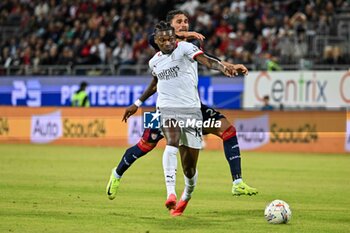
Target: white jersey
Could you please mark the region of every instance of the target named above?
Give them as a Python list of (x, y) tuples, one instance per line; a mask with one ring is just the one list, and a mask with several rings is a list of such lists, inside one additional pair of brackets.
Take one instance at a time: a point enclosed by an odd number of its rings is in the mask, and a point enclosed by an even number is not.
[(152, 74), (157, 77), (158, 81), (157, 88), (158, 96), (157, 103), (157, 107), (163, 108), (166, 107), (200, 108), (200, 99), (198, 93), (198, 63), (193, 59), (198, 55), (204, 53), (199, 48), (192, 44), (184, 41), (178, 43), (174, 51), (170, 54), (163, 54), (161, 51), (155, 54), (149, 62), (149, 66), (152, 71)]

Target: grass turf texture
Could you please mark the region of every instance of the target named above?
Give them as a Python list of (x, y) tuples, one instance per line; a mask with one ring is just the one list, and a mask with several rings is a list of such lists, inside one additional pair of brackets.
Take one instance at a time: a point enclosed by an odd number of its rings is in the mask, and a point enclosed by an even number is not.
[[(117, 199), (110, 201), (105, 194), (105, 187), (109, 177), (111, 168), (119, 162), (124, 149), (108, 148), (94, 148), (24, 145), (0, 145), (0, 232), (167, 232), (309, 232), (349, 232), (350, 226), (350, 155), (337, 155), (257, 153), (243, 153), (243, 175), (248, 184), (259, 189), (259, 195), (250, 197), (246, 196), (236, 197), (231, 196), (231, 184), (229, 170), (222, 151), (202, 151), (199, 160), (199, 175), (198, 186), (190, 203), (183, 216), (175, 218), (170, 216), (164, 205), (166, 195), (161, 164), (162, 149), (156, 150), (138, 161), (124, 174)], [(266, 204), (275, 199), (282, 199), (290, 204), (293, 214), (292, 221), (285, 225), (270, 225), (265, 220), (263, 214)], [(178, 196), (183, 191), (183, 175), (179, 165), (177, 188)]]

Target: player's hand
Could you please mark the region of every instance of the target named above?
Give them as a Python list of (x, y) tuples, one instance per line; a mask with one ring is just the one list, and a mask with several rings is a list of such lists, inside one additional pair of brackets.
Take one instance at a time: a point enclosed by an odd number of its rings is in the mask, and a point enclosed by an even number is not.
[(248, 75), (248, 69), (242, 64), (235, 64), (237, 65), (233, 65), (235, 70), (237, 74), (235, 75), (243, 74), (244, 76)]
[(205, 39), (205, 36), (200, 33), (199, 33), (192, 31), (188, 32), (182, 31), (178, 32), (175, 34), (181, 37), (183, 37), (187, 39), (196, 39), (202, 41)]
[(233, 75), (236, 76), (240, 74), (243, 74), (244, 76), (248, 75), (248, 70), (244, 65), (240, 64), (232, 64), (228, 62), (222, 61), (221, 63), (227, 67), (230, 67), (228, 68), (232, 69)]
[(233, 77), (234, 75), (235, 69), (234, 71), (233, 67), (231, 67), (223, 65), (222, 69), (221, 70), (223, 74), (229, 77)]
[(127, 119), (131, 116), (137, 112), (138, 108), (136, 105), (132, 104), (132, 105), (128, 107), (125, 111), (124, 115), (123, 116), (122, 122), (127, 122)]

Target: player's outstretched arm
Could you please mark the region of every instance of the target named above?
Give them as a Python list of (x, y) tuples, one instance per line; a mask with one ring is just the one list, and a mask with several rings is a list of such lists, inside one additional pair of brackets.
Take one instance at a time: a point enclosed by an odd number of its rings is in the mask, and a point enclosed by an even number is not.
[(242, 64), (233, 64), (225, 61), (221, 61), (222, 64), (228, 67), (232, 67), (235, 71), (236, 74), (234, 75), (243, 74), (244, 76), (248, 75), (248, 69)]
[(152, 81), (146, 89), (141, 96), (135, 103), (131, 105), (126, 109), (124, 114), (123, 117), (122, 122), (127, 122), (127, 119), (131, 116), (137, 112), (139, 106), (157, 91), (157, 78), (153, 76), (153, 80)]
[(217, 60), (210, 57), (203, 53), (204, 54), (201, 54), (197, 55), (195, 59), (200, 63), (204, 65), (210, 69), (218, 70), (220, 71), (225, 75), (229, 77), (231, 77), (238, 74), (238, 72), (231, 66), (225, 66), (224, 64)]
[(202, 41), (205, 39), (205, 36), (200, 33), (198, 33), (194, 31), (179, 31), (175, 33), (177, 34), (176, 35), (181, 39), (199, 40)]

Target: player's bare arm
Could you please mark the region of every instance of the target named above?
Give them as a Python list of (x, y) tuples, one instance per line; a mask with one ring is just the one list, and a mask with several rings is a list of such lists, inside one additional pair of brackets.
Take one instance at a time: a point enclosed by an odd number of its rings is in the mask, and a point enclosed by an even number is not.
[(235, 72), (234, 76), (235, 75), (243, 74), (244, 76), (248, 75), (248, 69), (242, 64), (233, 64), (225, 61), (221, 61), (222, 64), (228, 67), (232, 67), (235, 71)]
[[(153, 95), (157, 90), (157, 79), (154, 75), (152, 81), (143, 93), (139, 99), (142, 102), (146, 101), (149, 97)], [(126, 109), (122, 120), (123, 122), (127, 122), (127, 119), (131, 116), (137, 112), (138, 108), (139, 107), (135, 104), (133, 104), (127, 108)]]
[(200, 54), (194, 59), (198, 60), (196, 61), (204, 65), (210, 69), (218, 70), (222, 72), (225, 75), (229, 77), (232, 77), (234, 74), (235, 76), (235, 71), (232, 66), (226, 66), (222, 63), (219, 61), (208, 56), (204, 54)]
[(144, 92), (143, 93), (139, 99), (143, 102), (145, 101), (157, 91), (157, 84), (158, 80), (156, 76), (153, 76), (153, 78), (151, 82)]

